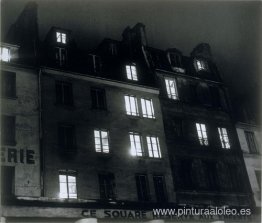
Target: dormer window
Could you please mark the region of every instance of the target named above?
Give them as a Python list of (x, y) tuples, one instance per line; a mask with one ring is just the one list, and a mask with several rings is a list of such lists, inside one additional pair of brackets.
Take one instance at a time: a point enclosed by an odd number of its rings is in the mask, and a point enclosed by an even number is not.
[(196, 64), (197, 71), (206, 70), (208, 69), (208, 66), (206, 61), (197, 59), (195, 62)]
[(56, 37), (57, 43), (61, 43), (66, 44), (66, 34), (61, 32), (56, 32)]
[(126, 70), (127, 78), (130, 80), (137, 81), (138, 79), (137, 74), (137, 70), (135, 65), (126, 65)]
[(100, 73), (101, 71), (101, 60), (99, 56), (91, 54), (89, 54), (88, 57), (88, 65), (90, 69), (93, 73)]
[(0, 47), (0, 61), (9, 62), (10, 60), (10, 49), (6, 47)]
[(109, 45), (109, 49), (112, 56), (116, 56), (118, 52), (117, 47), (118, 46), (114, 43), (110, 43)]
[(181, 67), (181, 56), (179, 54), (175, 53), (168, 53), (168, 58), (170, 63), (172, 67)]

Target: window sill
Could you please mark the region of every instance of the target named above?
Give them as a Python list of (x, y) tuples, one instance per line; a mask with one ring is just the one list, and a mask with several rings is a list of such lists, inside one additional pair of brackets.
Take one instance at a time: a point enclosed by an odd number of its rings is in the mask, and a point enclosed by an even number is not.
[(110, 153), (100, 152), (95, 152), (97, 156), (97, 157), (101, 158), (106, 159), (112, 158), (112, 153), (108, 152)]
[(134, 158), (138, 160), (144, 161), (147, 160), (158, 161), (162, 161), (163, 159), (163, 157), (159, 158), (157, 158), (146, 156), (131, 156)]
[(127, 117), (133, 119), (140, 119), (141, 118), (138, 114), (138, 116), (126, 114)]

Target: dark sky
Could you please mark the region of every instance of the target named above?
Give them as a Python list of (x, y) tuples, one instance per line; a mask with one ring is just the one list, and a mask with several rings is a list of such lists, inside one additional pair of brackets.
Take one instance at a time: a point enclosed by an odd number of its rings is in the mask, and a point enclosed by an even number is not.
[[(247, 101), (253, 112), (258, 114), (257, 107), (259, 101), (258, 97), (260, 90), (261, 78), (261, 53), (262, 51), (261, 40), (262, 1), (210, 1), (142, 0), (138, 1), (134, 0), (124, 0), (120, 1), (104, 0), (91, 1), (87, 0), (34, 0), (38, 3), (40, 34), (42, 40), (51, 26), (58, 26), (64, 28), (71, 29), (78, 45), (88, 49), (93, 48), (102, 41), (104, 37), (120, 40), (122, 32), (126, 26), (133, 26), (138, 22), (143, 22), (146, 26), (147, 38), (150, 46), (163, 49), (170, 48), (177, 48), (181, 50), (184, 55), (189, 55), (193, 48), (200, 42), (205, 42), (211, 45), (212, 52), (221, 74), (230, 90), (233, 101), (236, 104), (243, 101)], [(2, 10), (2, 34), (4, 34), (10, 25), (14, 22), (28, 0), (2, 0), (1, 6)]]

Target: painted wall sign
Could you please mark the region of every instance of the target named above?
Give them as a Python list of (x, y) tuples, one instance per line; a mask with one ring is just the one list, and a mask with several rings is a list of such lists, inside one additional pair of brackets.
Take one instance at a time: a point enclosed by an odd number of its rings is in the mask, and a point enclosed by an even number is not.
[(14, 164), (18, 163), (25, 164), (35, 164), (35, 152), (34, 150), (26, 149), (20, 149), (14, 148), (2, 147), (1, 150), (1, 162), (4, 163), (10, 163)]

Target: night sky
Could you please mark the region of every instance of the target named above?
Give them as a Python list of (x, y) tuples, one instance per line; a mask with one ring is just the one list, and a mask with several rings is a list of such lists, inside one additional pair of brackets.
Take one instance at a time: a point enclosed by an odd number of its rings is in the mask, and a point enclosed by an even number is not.
[[(38, 4), (38, 17), (40, 37), (43, 40), (51, 26), (57, 26), (62, 28), (71, 29), (77, 44), (85, 49), (91, 49), (97, 46), (105, 37), (120, 40), (122, 32), (126, 26), (134, 26), (137, 22), (141, 22), (145, 24), (147, 33), (148, 45), (154, 47), (163, 49), (170, 48), (176, 48), (182, 51), (184, 55), (189, 56), (191, 51), (198, 43), (205, 42), (210, 44), (213, 55), (222, 76), (230, 90), (232, 100), (235, 105), (236, 110), (239, 110), (239, 104), (245, 103), (250, 109), (251, 113), (258, 115), (258, 110), (261, 79), (261, 58), (262, 46), (261, 41), (262, 1), (190, 1), (142, 0), (138, 1), (134, 0), (117, 1), (107, 0), (102, 1), (100, 0), (93, 1), (83, 0), (35, 0)], [(2, 35), (4, 36), (11, 24), (15, 22), (28, 0), (1, 0), (2, 20)]]

